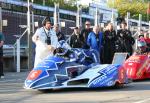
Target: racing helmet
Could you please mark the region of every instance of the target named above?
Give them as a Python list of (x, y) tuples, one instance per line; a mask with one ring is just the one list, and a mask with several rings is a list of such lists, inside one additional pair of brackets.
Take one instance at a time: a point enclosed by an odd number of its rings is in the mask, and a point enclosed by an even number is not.
[(140, 47), (146, 47), (146, 43), (144, 39), (140, 39), (139, 41), (138, 39), (137, 46)]
[(54, 54), (60, 55), (61, 55), (61, 56), (66, 54), (69, 49), (71, 49), (71, 47), (65, 42), (67, 41), (62, 40), (58, 42), (56, 49), (56, 53)]

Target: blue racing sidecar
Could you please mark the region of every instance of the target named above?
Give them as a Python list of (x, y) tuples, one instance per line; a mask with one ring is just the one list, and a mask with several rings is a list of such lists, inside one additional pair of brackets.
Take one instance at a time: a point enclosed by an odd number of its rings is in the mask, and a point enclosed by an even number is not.
[[(49, 56), (46, 58), (31, 71), (26, 79), (24, 83), (24, 88), (29, 89), (35, 89), (42, 90), (46, 89), (63, 88), (73, 88), (78, 87), (89, 88), (104, 87), (115, 86), (115, 85), (119, 86), (123, 86), (123, 85), (128, 83), (128, 79), (126, 73), (126, 72), (123, 66), (118, 64), (98, 64), (99, 60), (97, 54), (93, 50), (77, 49), (71, 49), (71, 53), (69, 57), (63, 56), (66, 54), (61, 55)], [(76, 59), (72, 59), (73, 55), (72, 54), (78, 54), (76, 55)]]

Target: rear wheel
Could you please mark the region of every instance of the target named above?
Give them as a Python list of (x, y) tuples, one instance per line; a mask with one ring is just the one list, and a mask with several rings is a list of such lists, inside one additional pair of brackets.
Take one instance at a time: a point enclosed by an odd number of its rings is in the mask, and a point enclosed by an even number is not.
[(123, 88), (124, 86), (124, 84), (117, 82), (116, 82), (114, 86), (116, 88)]

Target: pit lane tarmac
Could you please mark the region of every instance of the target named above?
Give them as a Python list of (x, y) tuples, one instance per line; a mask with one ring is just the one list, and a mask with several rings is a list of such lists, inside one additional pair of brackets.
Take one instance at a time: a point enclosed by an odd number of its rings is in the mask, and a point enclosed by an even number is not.
[(138, 81), (132, 83), (122, 88), (112, 88), (114, 87), (108, 88), (86, 89), (84, 88), (75, 88), (63, 89), (49, 90), (45, 92), (41, 92), (36, 90), (25, 90), (23, 87), (23, 83), (25, 79), (27, 76), (28, 72), (24, 72), (18, 73), (12, 72), (14, 73), (5, 73), (5, 77), (4, 79), (0, 79), (0, 103), (150, 103), (150, 80)]

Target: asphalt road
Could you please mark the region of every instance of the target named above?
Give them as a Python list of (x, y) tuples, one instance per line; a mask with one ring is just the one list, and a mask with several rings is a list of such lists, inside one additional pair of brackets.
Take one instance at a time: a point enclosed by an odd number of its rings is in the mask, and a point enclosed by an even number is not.
[(28, 73), (29, 72), (22, 72), (20, 73), (5, 73), (5, 77), (4, 79), (0, 79), (0, 103), (150, 103), (150, 80), (141, 81), (130, 83), (132, 84), (127, 85), (123, 88), (118, 89), (114, 88), (108, 88), (90, 89), (80, 89), (82, 88), (74, 89), (76, 88), (68, 89), (64, 89), (49, 91), (43, 93), (36, 90), (25, 90), (23, 87), (23, 83)]

